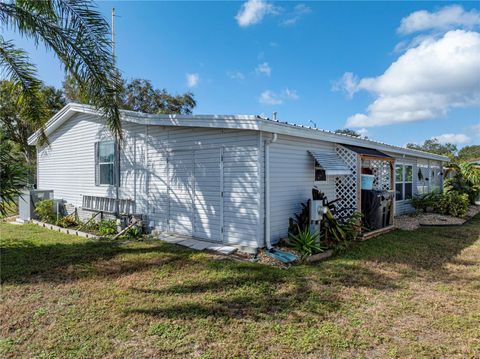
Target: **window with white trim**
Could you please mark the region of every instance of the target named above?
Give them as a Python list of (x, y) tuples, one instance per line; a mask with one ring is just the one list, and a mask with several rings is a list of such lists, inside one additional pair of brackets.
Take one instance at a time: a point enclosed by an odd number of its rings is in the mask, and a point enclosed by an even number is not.
[(114, 185), (116, 177), (116, 160), (115, 141), (104, 141), (95, 143), (95, 166), (96, 164), (95, 173), (95, 181), (96, 185)]
[(314, 160), (314, 181), (317, 182), (326, 182), (327, 180), (326, 173), (325, 169), (322, 168), (316, 160)]
[(396, 197), (396, 201), (400, 201), (404, 200), (411, 199), (413, 195), (413, 166), (406, 164), (396, 164), (395, 169), (395, 183)]

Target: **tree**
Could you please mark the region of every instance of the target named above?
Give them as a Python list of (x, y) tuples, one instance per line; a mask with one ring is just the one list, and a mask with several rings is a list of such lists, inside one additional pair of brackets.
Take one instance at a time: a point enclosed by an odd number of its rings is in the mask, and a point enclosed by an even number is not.
[(458, 155), (458, 159), (463, 161), (467, 161), (476, 159), (480, 159), (480, 145), (469, 145), (471, 146), (466, 146), (459, 150)]
[(414, 144), (409, 142), (406, 146), (407, 148), (412, 149), (424, 151), (450, 157), (450, 158), (454, 158), (456, 154), (457, 150), (457, 146), (450, 143), (442, 144), (436, 139), (430, 139), (423, 141), (425, 142), (421, 145)]
[(62, 91), (51, 87), (40, 85), (34, 94), (37, 99), (37, 118), (33, 121), (27, 110), (22, 105), (22, 98), (23, 94), (20, 86), (16, 86), (10, 81), (4, 80), (0, 82), (0, 131), (2, 132), (4, 139), (12, 141), (15, 143), (19, 153), (23, 158), (23, 162), (29, 167), (35, 166), (35, 148), (28, 145), (28, 137), (45, 124), (47, 120), (62, 108), (66, 103)]
[(164, 89), (155, 89), (150, 81), (142, 79), (135, 79), (126, 84), (122, 100), (123, 104), (123, 108), (134, 111), (137, 111), (154, 114), (192, 114), (192, 109), (196, 106), (196, 102), (192, 93), (188, 92), (182, 95), (171, 95)]
[[(110, 29), (108, 24), (91, 2), (83, 0), (8, 0), (0, 2), (0, 23), (5, 27), (18, 32), (22, 36), (44, 46), (55, 53), (64, 66), (66, 71), (81, 85), (93, 105), (100, 110), (111, 131), (116, 137), (121, 138), (121, 126), (119, 110), (116, 96), (120, 85), (111, 50), (111, 43), (109, 37)], [(36, 75), (36, 68), (30, 61), (27, 53), (16, 47), (12, 41), (4, 39), (0, 34), (0, 65), (6, 75), (22, 93), (21, 101), (25, 111), (32, 122), (41, 121), (43, 114), (36, 109), (39, 103), (38, 90), (41, 84)]]
[(1, 132), (0, 134), (0, 216), (4, 216), (8, 214), (9, 205), (13, 203), (20, 193), (21, 188), (25, 185), (26, 169), (18, 159), (14, 155), (13, 146), (11, 141), (7, 140)]
[(338, 134), (342, 134), (349, 135), (355, 137), (361, 137), (361, 134), (354, 130), (346, 128), (342, 129), (338, 129), (334, 131), (334, 132)]
[[(192, 93), (188, 92), (182, 95), (172, 95), (165, 89), (155, 89), (149, 80), (141, 79), (135, 79), (129, 82), (122, 80), (122, 85), (118, 95), (119, 106), (123, 109), (142, 112), (152, 114), (191, 114), (193, 109), (197, 105)], [(71, 77), (66, 77), (63, 85), (66, 96), (69, 101), (83, 103), (90, 103), (87, 95), (82, 87)]]

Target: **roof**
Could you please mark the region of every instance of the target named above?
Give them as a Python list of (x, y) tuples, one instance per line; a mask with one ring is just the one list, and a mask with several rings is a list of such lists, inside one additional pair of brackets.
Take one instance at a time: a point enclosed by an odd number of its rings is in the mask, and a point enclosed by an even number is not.
[(324, 169), (326, 175), (338, 176), (341, 175), (350, 175), (351, 171), (346, 164), (335, 152), (317, 151), (309, 151), (316, 161), (320, 167)]
[[(338, 134), (333, 132), (290, 123), (272, 120), (256, 115), (193, 115), (161, 114), (155, 115), (131, 111), (121, 110), (121, 120), (146, 125), (198, 127), (253, 130), (325, 141), (346, 145), (360, 146), (401, 155), (417, 157), (447, 162), (451, 161), (448, 157), (417, 150), (410, 149), (344, 134)], [(69, 103), (48, 121), (44, 127), (44, 133), (48, 136), (74, 115), (80, 113), (101, 116), (101, 113), (92, 106), (73, 103)], [(35, 145), (41, 132), (37, 130), (28, 140), (29, 145)]]
[(358, 154), (376, 157), (387, 158), (391, 158), (391, 156), (372, 148), (368, 148), (364, 147), (349, 145), (342, 145), (345, 147)]

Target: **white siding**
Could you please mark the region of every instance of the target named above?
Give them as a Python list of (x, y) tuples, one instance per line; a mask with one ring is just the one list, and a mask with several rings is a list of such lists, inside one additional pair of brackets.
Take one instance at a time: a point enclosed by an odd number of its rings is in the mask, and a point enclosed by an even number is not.
[[(278, 140), (270, 145), (270, 221), (271, 241), (275, 242), (288, 235), (288, 220), (301, 210), (301, 204), (311, 198), (312, 188), (316, 183), (314, 181), (314, 158), (307, 152), (310, 150), (322, 150), (335, 151), (335, 144), (321, 141), (309, 140), (287, 136), (278, 136)], [(334, 177), (328, 176), (326, 182), (316, 184), (326, 195), (331, 201), (335, 196), (335, 182)]]
[[(121, 154), (121, 180), (120, 197), (135, 200), (136, 212), (147, 214), (150, 223), (157, 229), (163, 231), (168, 229), (167, 221), (170, 211), (168, 187), (168, 154), (180, 150), (222, 149), (224, 158), (223, 169), (223, 181), (224, 195), (222, 203), (223, 213), (224, 243), (255, 247), (263, 243), (260, 218), (261, 174), (259, 166), (259, 142), (260, 133), (255, 131), (222, 129), (151, 126), (128, 123), (124, 123), (125, 137)], [(50, 137), (50, 146), (46, 146), (39, 150), (38, 157), (39, 189), (53, 189), (56, 198), (61, 198), (76, 206), (82, 206), (82, 195), (115, 197), (114, 186), (95, 186), (95, 170), (94, 143), (102, 139), (109, 139), (110, 135), (97, 117), (83, 114), (73, 117), (53, 133)], [(198, 193), (199, 198), (213, 198)]]
[[(60, 198), (75, 206), (82, 206), (82, 195), (101, 196), (115, 198), (115, 190), (113, 186), (95, 186), (95, 161), (94, 144), (98, 141), (111, 139), (110, 135), (98, 118), (89, 115), (81, 114), (73, 117), (50, 136), (49, 141), (49, 146), (44, 146), (38, 150), (38, 189), (46, 188), (54, 190), (55, 198)], [(123, 149), (120, 156), (121, 182), (119, 194), (121, 198), (136, 200), (137, 212), (143, 211), (146, 205), (144, 196), (145, 192), (145, 150), (143, 130), (143, 125), (126, 124), (124, 128), (125, 136)]]

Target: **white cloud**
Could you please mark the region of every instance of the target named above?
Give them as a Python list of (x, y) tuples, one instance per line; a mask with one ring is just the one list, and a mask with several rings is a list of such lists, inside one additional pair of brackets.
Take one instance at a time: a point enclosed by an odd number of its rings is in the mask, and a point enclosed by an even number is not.
[(480, 138), (480, 124), (475, 125), (471, 126), (472, 131), (475, 136), (476, 137)]
[(285, 98), (288, 99), (295, 100), (299, 99), (299, 96), (296, 90), (291, 90), (287, 88), (286, 88), (283, 93)]
[(354, 94), (354, 93), (358, 91), (358, 84), (359, 80), (357, 76), (350, 72), (345, 72), (341, 78), (333, 83), (332, 87), (332, 91), (342, 91), (346, 93), (348, 97), (348, 98), (352, 98)]
[(367, 128), (361, 128), (355, 131), (363, 138), (368, 138), (368, 135), (369, 133)]
[(480, 24), (480, 12), (475, 9), (469, 11), (465, 11), (462, 6), (456, 5), (443, 7), (436, 12), (421, 11), (417, 11), (402, 19), (400, 26), (397, 31), (402, 34), (408, 34), (421, 31), (430, 30), (446, 30), (454, 28), (460, 28), (471, 29)]
[(268, 62), (264, 62), (260, 64), (255, 68), (255, 72), (258, 74), (263, 74), (267, 76), (270, 76), (272, 71), (270, 66), (269, 66)]
[(198, 84), (200, 80), (199, 74), (197, 73), (187, 73), (186, 76), (187, 86), (191, 88), (196, 87)]
[(266, 90), (261, 93), (259, 99), (259, 103), (267, 105), (279, 105), (283, 103), (288, 100), (298, 100), (299, 96), (296, 90), (292, 90), (288, 88), (279, 93), (270, 90)]
[(308, 14), (312, 12), (311, 8), (309, 7), (305, 4), (301, 3), (296, 5), (291, 13), (289, 13), (287, 17), (281, 22), (282, 25), (287, 26), (291, 26), (295, 24), (299, 21), (302, 16)]
[(470, 142), (471, 138), (468, 136), (464, 134), (460, 134), (446, 133), (448, 134), (444, 134), (437, 136), (432, 137), (432, 139), (435, 139), (442, 144), (444, 144), (448, 143), (461, 145), (462, 144), (466, 144)]
[(245, 79), (245, 75), (242, 72), (238, 71), (228, 71), (227, 74), (228, 77), (233, 80), (241, 81)]
[(461, 30), (456, 30), (448, 32), (439, 38), (430, 37), (424, 38), (418, 46), (409, 49), (403, 54), (381, 75), (377, 77), (357, 79), (351, 74), (347, 73), (342, 77), (344, 90), (351, 95), (358, 91), (365, 90), (375, 95), (376, 99), (369, 105), (365, 114), (356, 114), (347, 119), (346, 127), (368, 127), (425, 120), (445, 115), (453, 107), (480, 106), (480, 73), (479, 69), (480, 57), (480, 33)]
[(242, 4), (242, 6), (235, 17), (239, 26), (243, 27), (247, 27), (261, 22), (265, 16), (270, 14), (274, 15), (278, 13), (277, 8), (273, 6), (273, 4), (263, 0), (249, 0)]
[(259, 101), (261, 104), (272, 105), (279, 105), (283, 103), (282, 99), (275, 93), (274, 92), (269, 90), (265, 90), (260, 94)]

